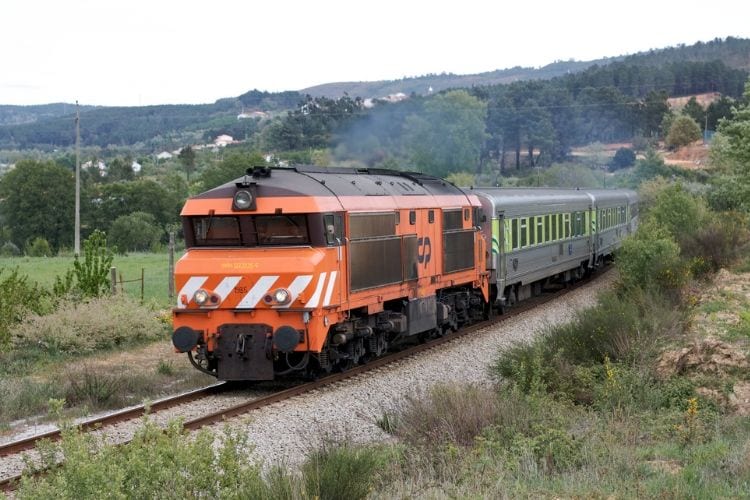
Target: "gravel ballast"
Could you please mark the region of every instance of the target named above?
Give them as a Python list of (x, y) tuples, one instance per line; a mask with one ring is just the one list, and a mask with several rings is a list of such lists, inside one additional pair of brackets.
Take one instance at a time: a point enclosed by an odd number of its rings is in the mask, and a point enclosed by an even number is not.
[(250, 442), (254, 447), (251, 453), (253, 459), (267, 466), (280, 463), (292, 466), (299, 465), (308, 453), (325, 441), (361, 443), (369, 443), (393, 439), (376, 424), (384, 413), (396, 410), (405, 397), (422, 393), (437, 384), (492, 384), (489, 367), (496, 359), (498, 351), (518, 342), (528, 342), (545, 326), (562, 323), (569, 320), (575, 311), (594, 305), (598, 293), (612, 284), (615, 273), (607, 273), (591, 283), (564, 296), (505, 321), (498, 326), (479, 331), (471, 336), (378, 370), (254, 412), (250, 415), (229, 421), (229, 425), (242, 426), (248, 433)]

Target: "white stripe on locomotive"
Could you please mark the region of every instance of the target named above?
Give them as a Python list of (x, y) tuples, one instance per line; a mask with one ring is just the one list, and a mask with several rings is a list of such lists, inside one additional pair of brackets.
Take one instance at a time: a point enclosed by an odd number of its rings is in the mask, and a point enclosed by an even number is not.
[(273, 284), (278, 280), (279, 276), (262, 276), (240, 302), (237, 306), (237, 308), (254, 308), (261, 299), (270, 289)]
[(187, 302), (192, 301), (194, 293), (208, 280), (208, 276), (196, 276), (194, 277), (190, 277), (183, 287), (182, 287), (177, 296), (177, 308), (186, 308), (188, 304), (183, 304), (181, 298), (183, 295), (187, 297)]

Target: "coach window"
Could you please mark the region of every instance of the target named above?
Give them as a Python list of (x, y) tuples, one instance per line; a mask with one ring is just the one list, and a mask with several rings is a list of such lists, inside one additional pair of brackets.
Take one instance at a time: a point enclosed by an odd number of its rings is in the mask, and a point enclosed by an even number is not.
[(552, 235), (550, 225), (550, 215), (545, 215), (545, 230), (544, 228), (545, 236), (545, 242), (548, 242), (552, 240)]
[(544, 243), (544, 240), (545, 236), (543, 231), (544, 223), (544, 216), (538, 216), (537, 219), (537, 242), (540, 244)]
[(536, 217), (533, 216), (529, 218), (529, 245), (531, 246), (535, 245), (536, 241)]
[(411, 210), (409, 213), (409, 224), (411, 225), (415, 225), (416, 223), (416, 214), (414, 210)]
[(429, 210), (428, 213), (428, 223), (433, 223), (434, 221), (434, 210)]
[(551, 239), (552, 241), (556, 241), (558, 239), (557, 234), (557, 215), (554, 214), (550, 217), (552, 217), (551, 228)]
[(518, 237), (518, 219), (514, 218), (511, 222), (511, 233), (512, 245), (512, 249), (518, 249), (518, 242), (519, 244)]
[(527, 219), (525, 218), (521, 218), (520, 226), (521, 242), (521, 248), (526, 247), (527, 245)]

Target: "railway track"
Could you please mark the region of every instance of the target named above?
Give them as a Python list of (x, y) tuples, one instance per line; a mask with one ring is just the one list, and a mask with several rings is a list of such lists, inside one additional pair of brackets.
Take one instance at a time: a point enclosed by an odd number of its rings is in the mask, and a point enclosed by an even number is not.
[[(183, 422), (183, 429), (193, 431), (283, 401), (317, 390), (386, 366), (457, 340), (481, 330), (498, 325), (514, 317), (565, 295), (600, 278), (612, 269), (608, 266), (594, 276), (550, 293), (546, 293), (524, 301), (501, 315), (464, 328), (458, 331), (430, 341), (412, 346), (342, 372), (329, 375), (317, 380), (297, 385), (189, 420)], [(160, 400), (149, 405), (143, 405), (93, 419), (80, 424), (80, 428), (86, 432), (141, 417), (148, 412), (152, 413), (192, 402), (221, 392), (227, 384), (220, 383), (207, 387)], [(0, 446), (0, 457), (17, 454), (34, 448), (41, 439), (60, 440), (60, 431), (55, 430)], [(11, 477), (0, 479), (0, 491), (14, 491), (22, 476), (16, 475)]]

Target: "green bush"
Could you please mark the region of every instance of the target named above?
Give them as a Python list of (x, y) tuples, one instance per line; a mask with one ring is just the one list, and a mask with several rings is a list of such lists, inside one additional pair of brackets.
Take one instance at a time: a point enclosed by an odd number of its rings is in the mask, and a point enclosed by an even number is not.
[(688, 237), (701, 227), (708, 215), (708, 209), (703, 199), (689, 192), (680, 183), (666, 185), (655, 197), (653, 204), (646, 215), (661, 227), (665, 228), (675, 241), (679, 242)]
[(638, 235), (634, 238), (629, 238), (624, 241), (617, 255), (617, 265), (622, 286), (627, 290), (635, 290), (639, 289), (679, 291), (689, 278), (689, 269), (680, 256), (680, 247), (673, 239), (662, 234), (657, 234), (653, 237), (647, 237), (650, 229), (657, 233), (659, 229), (657, 225), (644, 223), (638, 230)]
[(95, 230), (84, 242), (83, 256), (83, 260), (76, 256), (74, 262), (74, 271), (77, 283), (76, 286), (85, 297), (97, 297), (109, 290), (110, 286), (110, 268), (114, 257), (112, 251), (107, 248), (107, 242), (105, 234), (99, 230)]
[(19, 256), (21, 253), (19, 248), (12, 242), (8, 241), (0, 246), (0, 256), (5, 257), (12, 257)]
[(25, 251), (25, 255), (32, 257), (49, 257), (53, 255), (51, 248), (47, 240), (41, 237), (37, 237), (30, 241), (27, 245)]
[(17, 326), (13, 340), (13, 348), (17, 351), (41, 349), (50, 353), (77, 354), (89, 353), (102, 349), (127, 346), (146, 340), (163, 338), (165, 334), (165, 326), (158, 320), (153, 312), (127, 296), (119, 295), (96, 298), (83, 302), (62, 302), (54, 312), (44, 315), (37, 314), (30, 316)]
[(684, 257), (690, 260), (693, 274), (698, 275), (716, 271), (733, 263), (743, 254), (749, 239), (747, 215), (736, 212), (726, 212), (707, 217), (702, 225), (692, 234), (683, 239), (681, 246)]
[(347, 500), (364, 499), (371, 493), (375, 478), (375, 474), (381, 464), (381, 456), (374, 449), (363, 447), (355, 447), (347, 445), (338, 445), (334, 446), (326, 446), (312, 453), (301, 467), (305, 492), (304, 497), (335, 500)]
[(493, 368), (493, 372), (501, 379), (525, 393), (549, 392), (574, 402), (587, 404), (594, 401), (597, 384), (606, 377), (605, 363), (621, 361), (630, 364), (639, 363), (653, 353), (653, 348), (659, 338), (679, 332), (682, 326), (682, 312), (674, 307), (670, 301), (656, 294), (635, 289), (630, 297), (613, 292), (600, 295), (597, 306), (577, 312), (569, 323), (550, 327), (541, 333), (533, 343), (516, 345), (502, 352)]
[(636, 158), (635, 152), (629, 148), (622, 147), (617, 150), (610, 164), (610, 170), (616, 170), (629, 167), (635, 164)]
[[(273, 493), (261, 477), (260, 468), (246, 459), (247, 436), (226, 429), (216, 444), (214, 435), (208, 431), (199, 432), (189, 438), (178, 423), (172, 423), (165, 432), (157, 425), (147, 421), (127, 446), (104, 445), (90, 434), (83, 434), (73, 429), (67, 428), (60, 444), (47, 443), (42, 450), (43, 466), (50, 467), (51, 472), (36, 478), (25, 478), (17, 494), (18, 499), (26, 499), (137, 498), (236, 498), (260, 499), (271, 498)], [(65, 461), (58, 467), (54, 467), (58, 451), (65, 455)]]
[(674, 120), (669, 128), (669, 131), (665, 140), (666, 145), (672, 149), (688, 145), (700, 139), (702, 134), (700, 127), (691, 116), (683, 115), (679, 115)]
[(11, 334), (22, 320), (30, 314), (43, 314), (49, 311), (52, 307), (49, 293), (34, 282), (30, 282), (26, 276), (19, 274), (18, 269), (14, 269), (4, 275), (5, 270), (0, 268), (0, 350), (7, 346), (11, 338)]

